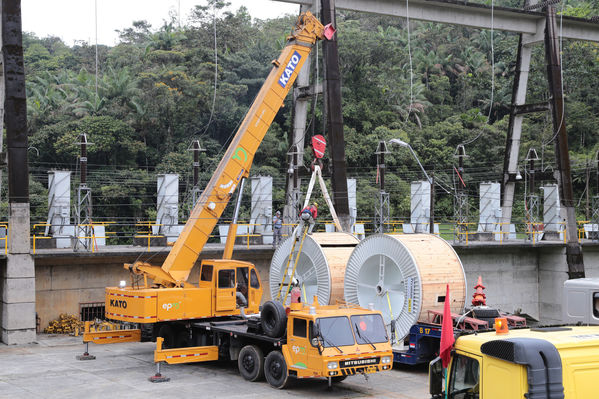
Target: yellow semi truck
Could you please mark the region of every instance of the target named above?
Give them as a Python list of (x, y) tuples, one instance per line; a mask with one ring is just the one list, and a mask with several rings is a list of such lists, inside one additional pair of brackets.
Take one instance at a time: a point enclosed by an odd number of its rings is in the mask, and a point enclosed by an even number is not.
[[(252, 105), (208, 184), (196, 204), (186, 224), (162, 266), (157, 266), (141, 261), (125, 265), (131, 276), (130, 284), (124, 281), (119, 287), (106, 287), (105, 312), (107, 319), (127, 324), (130, 328), (108, 331), (93, 331), (87, 323), (83, 337), (87, 349), (81, 359), (92, 359), (87, 350), (89, 342), (101, 344), (138, 341), (144, 337), (157, 341), (154, 357), (159, 372), (149, 380), (156, 382), (164, 380), (160, 373), (161, 361), (169, 364), (220, 360), (237, 360), (240, 372), (245, 379), (253, 381), (265, 376), (271, 385), (278, 388), (286, 387), (291, 378), (325, 377), (331, 383), (356, 373), (369, 373), (392, 369), (392, 353), (381, 312), (342, 305), (324, 306), (295, 303), (286, 308), (281, 303), (269, 301), (260, 307), (263, 292), (261, 280), (253, 264), (232, 259), (237, 220), (243, 183), (249, 175), (255, 153), (316, 41), (330, 37), (331, 27), (324, 27), (310, 12), (300, 15), (295, 28)], [(201, 260), (199, 281), (189, 281), (188, 277), (210, 235), (229, 201), (238, 188), (239, 192), (222, 259)]]
[(429, 366), (429, 385), (431, 397), (436, 399), (446, 398), (445, 387), (447, 387), (447, 398), (456, 399), (588, 399), (599, 398), (599, 390), (597, 386), (599, 379), (599, 327), (577, 326), (557, 326), (508, 330), (499, 328), (495, 331), (462, 335), (457, 338), (447, 372), (448, 382), (446, 386), (440, 358), (433, 360)]

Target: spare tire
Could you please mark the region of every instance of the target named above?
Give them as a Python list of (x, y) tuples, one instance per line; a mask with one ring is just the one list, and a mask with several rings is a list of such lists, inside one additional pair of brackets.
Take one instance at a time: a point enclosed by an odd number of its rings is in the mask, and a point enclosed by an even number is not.
[(268, 301), (262, 306), (261, 317), (261, 322), (262, 328), (266, 335), (273, 338), (278, 338), (284, 335), (287, 321), (287, 317), (285, 309), (281, 303), (272, 301)]

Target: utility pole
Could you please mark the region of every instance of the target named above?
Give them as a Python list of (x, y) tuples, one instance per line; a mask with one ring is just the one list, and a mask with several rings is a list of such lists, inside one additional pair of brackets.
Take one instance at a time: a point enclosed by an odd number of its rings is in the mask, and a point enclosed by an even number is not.
[(387, 143), (382, 139), (378, 144), (377, 149), (375, 153), (377, 157), (377, 170), (379, 186), (378, 199), (375, 208), (375, 218), (374, 225), (376, 233), (386, 233), (386, 226), (388, 225), (390, 212), (389, 195), (385, 190), (385, 174), (386, 170), (385, 159), (385, 154), (388, 154)]
[[(0, 80), (2, 87), (0, 91), (0, 132), (4, 132), (4, 111), (5, 101), (4, 78), (4, 61), (2, 56), (0, 54)], [(0, 134), (0, 199), (1, 201), (2, 185), (2, 178), (3, 170), (6, 166), (6, 154), (3, 148), (3, 138), (4, 134)], [(0, 36), (0, 52), (2, 47), (2, 41)], [(5, 234), (7, 235), (8, 233), (5, 228)]]
[(555, 13), (555, 9), (551, 6), (546, 6), (545, 44), (547, 71), (550, 95), (550, 106), (553, 123), (553, 131), (556, 136), (555, 140), (556, 172), (562, 206), (565, 211), (566, 227), (566, 254), (569, 279), (585, 277), (585, 272), (582, 249), (578, 239), (576, 218), (571, 175), (565, 118), (565, 107), (562, 88), (559, 39)]
[(590, 164), (588, 158), (586, 160), (586, 186), (585, 190), (586, 196), (586, 200), (585, 219), (589, 221), (590, 211), (590, 202), (589, 204), (590, 196), (589, 192), (590, 190)]
[(435, 191), (435, 179), (434, 172), (431, 172), (430, 191), (430, 214), (429, 233), (431, 234), (435, 234), (434, 227), (435, 226), (434, 221), (434, 217)]
[(535, 179), (536, 170), (535, 169), (535, 161), (539, 160), (538, 154), (534, 148), (529, 148), (525, 161), (529, 161), (528, 170), (526, 176), (528, 180), (528, 193), (525, 199), (526, 203), (526, 216), (529, 227), (529, 238), (534, 239), (536, 224), (537, 226), (539, 211), (539, 198), (536, 194)]
[[(318, 73), (314, 73), (313, 84), (310, 86), (310, 71), (311, 59), (315, 59), (314, 66), (319, 62), (318, 57), (318, 45), (316, 45), (314, 55), (310, 54), (306, 60), (305, 67), (300, 70), (294, 84), (293, 99), (293, 128), (290, 149), (287, 155), (288, 171), (286, 181), (286, 196), (285, 205), (283, 209), (283, 219), (285, 223), (283, 230), (283, 234), (289, 235), (293, 230), (292, 224), (297, 223), (301, 204), (301, 180), (299, 176), (299, 169), (303, 164), (304, 142), (309, 102), (311, 98), (313, 108), (318, 94), (322, 93), (322, 85), (318, 83)], [(305, 5), (301, 5), (300, 12), (301, 13), (311, 10), (315, 15), (318, 8), (318, 0), (313, 0), (312, 6)]]
[[(289, 235), (293, 232), (293, 227), (298, 221), (298, 216), (300, 211), (301, 201), (301, 180), (299, 176), (299, 172), (301, 155), (303, 155), (303, 148), (300, 148), (299, 144), (295, 143), (291, 147), (287, 155), (289, 167), (287, 177), (287, 197), (283, 212), (283, 219), (285, 223), (283, 233)], [(301, 141), (303, 144), (303, 136)]]
[(88, 143), (86, 134), (82, 133), (79, 137), (80, 153), (80, 183), (77, 192), (77, 202), (75, 210), (75, 222), (76, 220), (74, 243), (74, 251), (82, 250), (87, 251), (91, 250), (92, 244), (92, 235), (93, 231), (92, 224), (92, 195), (91, 188), (87, 186), (86, 182), (87, 176), (87, 146), (93, 143)]
[[(548, 110), (548, 104), (526, 104), (526, 98), (528, 79), (532, 55), (532, 44), (529, 40), (531, 36), (520, 33), (517, 54), (511, 101), (511, 105), (510, 112), (504, 157), (501, 206), (502, 210), (501, 225), (501, 234), (505, 237), (509, 237), (513, 206), (518, 170), (518, 158), (520, 146), (523, 120), (526, 113), (539, 111)], [(536, 3), (538, 0), (524, 0), (524, 6), (527, 7), (532, 3)]]
[(599, 151), (595, 158), (595, 163), (596, 183), (595, 194), (592, 199), (592, 212), (591, 216), (592, 230), (592, 238), (595, 242), (599, 240)]
[(192, 210), (201, 194), (201, 191), (199, 187), (199, 157), (201, 152), (205, 152), (206, 150), (201, 148), (199, 140), (193, 140), (191, 151), (193, 151), (193, 176), (192, 199), (192, 203), (191, 208)]
[(456, 183), (456, 196), (454, 202), (454, 216), (456, 225), (455, 230), (459, 242), (467, 241), (468, 229), (468, 197), (466, 192), (464, 192), (465, 184), (463, 179), (464, 169), (464, 159), (466, 155), (464, 146), (460, 144), (456, 147), (456, 152), (454, 156), (458, 159), (458, 167), (455, 171), (457, 176)]
[[(350, 219), (345, 156), (341, 94), (341, 84), (337, 38), (336, 33), (332, 39), (322, 42), (323, 50), (325, 77), (324, 85), (325, 97), (325, 107), (327, 119), (328, 140), (330, 147), (332, 174), (332, 186), (334, 206), (344, 231), (350, 231)], [(322, 0), (321, 22), (325, 25), (331, 23), (336, 27), (334, 0)]]

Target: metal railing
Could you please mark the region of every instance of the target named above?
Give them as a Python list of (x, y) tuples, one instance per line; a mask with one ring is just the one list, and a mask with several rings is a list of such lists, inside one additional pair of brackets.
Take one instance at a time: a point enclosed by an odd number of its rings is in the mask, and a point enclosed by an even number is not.
[(36, 252), (36, 244), (38, 239), (50, 239), (53, 237), (49, 236), (46, 236), (45, 233), (42, 236), (36, 235), (36, 228), (41, 227), (49, 227), (52, 225), (48, 223), (38, 223), (33, 225), (32, 246), (33, 254), (37, 253)]
[(147, 231), (137, 231), (133, 237), (134, 238), (147, 238), (147, 251), (149, 252), (151, 249), (151, 242), (152, 238), (161, 238), (166, 237), (158, 234), (156, 235), (153, 234), (152, 227), (159, 227), (164, 225), (162, 224), (156, 223), (152, 221), (140, 221), (135, 223), (136, 228), (140, 226), (143, 227), (147, 227)]
[[(559, 236), (559, 241), (566, 242), (566, 231), (564, 222), (557, 222), (546, 225), (539, 223), (518, 222), (514, 223), (504, 223), (500, 222), (484, 224), (474, 222), (462, 223), (456, 223), (452, 221), (441, 222), (435, 222), (435, 235), (462, 245), (470, 245), (476, 235), (485, 234), (492, 236), (489, 240), (500, 244), (521, 242), (537, 245), (544, 234), (552, 233), (552, 242), (557, 241), (555, 237)], [(154, 239), (166, 237), (155, 229), (164, 225), (153, 221), (142, 221), (123, 223), (112, 221), (102, 221), (78, 226), (86, 228), (86, 235), (79, 237), (75, 235), (69, 236), (73, 240), (90, 240), (89, 250), (95, 253), (104, 242), (98, 243), (98, 239), (110, 240), (119, 239), (119, 243), (125, 245), (134, 244), (133, 239), (144, 239), (145, 251), (152, 251), (152, 246), (157, 245)], [(265, 245), (261, 237), (273, 236), (273, 232), (268, 228), (263, 232), (256, 232), (255, 227), (270, 227), (269, 224), (261, 224), (249, 223), (238, 223), (239, 230), (236, 235), (248, 249), (256, 245)], [(409, 234), (415, 231), (429, 232), (429, 223), (407, 223), (403, 220), (391, 220), (385, 224), (387, 234)], [(50, 235), (46, 235), (44, 230), (50, 227), (58, 227), (47, 223), (36, 223), (32, 225), (32, 251), (34, 255), (39, 249), (39, 240), (46, 240), (54, 238)], [(599, 234), (594, 230), (589, 230), (588, 221), (582, 220), (578, 222), (577, 237), (579, 242), (591, 238), (591, 234)], [(356, 236), (369, 235), (374, 233), (374, 223), (370, 220), (359, 220), (355, 222), (364, 226), (362, 234), (362, 229), (352, 234)], [(4, 253), (8, 254), (9, 240), (9, 223), (0, 223), (0, 230), (4, 229), (6, 233), (4, 237), (0, 236), (0, 240), (4, 240)], [(314, 232), (325, 232), (327, 224), (335, 224), (330, 220), (318, 220)], [(226, 234), (220, 235), (216, 229), (209, 237), (210, 242), (217, 242), (225, 238)], [(95, 234), (98, 226), (104, 226), (104, 235)], [(296, 227), (296, 223), (285, 223), (284, 227), (292, 229)], [(403, 230), (407, 225), (411, 231)], [(105, 231), (109, 228), (117, 231)], [(282, 237), (286, 237), (290, 234), (283, 234)], [(77, 226), (70, 225), (76, 230)]]
[(5, 233), (4, 237), (0, 237), (0, 240), (3, 240), (4, 242), (4, 254), (6, 255), (8, 252), (8, 246), (9, 228), (9, 224), (7, 223), (0, 223), (0, 228), (4, 228)]

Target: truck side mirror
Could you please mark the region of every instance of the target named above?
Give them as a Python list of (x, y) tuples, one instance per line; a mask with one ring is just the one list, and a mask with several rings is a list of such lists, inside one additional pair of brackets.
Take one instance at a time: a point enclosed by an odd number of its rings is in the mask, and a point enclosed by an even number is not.
[(429, 391), (432, 398), (443, 398), (443, 370), (441, 358), (437, 357), (429, 363)]
[(311, 337), (311, 342), (312, 346), (319, 347), (320, 345), (320, 330), (318, 325), (314, 323), (313, 325), (311, 322), (311, 327), (312, 332)]
[(312, 329), (312, 333), (313, 337), (318, 337), (320, 336), (320, 332), (319, 325), (317, 324), (313, 324)]

